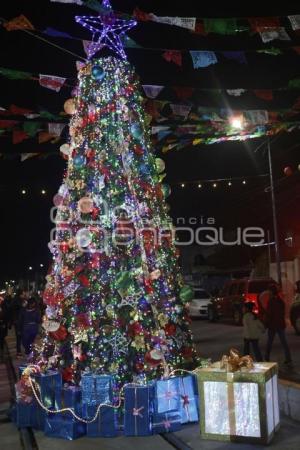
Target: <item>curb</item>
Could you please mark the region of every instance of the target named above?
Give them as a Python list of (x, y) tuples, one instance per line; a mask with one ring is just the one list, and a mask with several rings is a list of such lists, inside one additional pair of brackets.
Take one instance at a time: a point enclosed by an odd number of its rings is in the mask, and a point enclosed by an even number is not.
[(300, 384), (290, 381), (279, 379), (278, 381), (278, 385), (279, 407), (280, 411), (288, 417), (296, 421), (300, 421)]

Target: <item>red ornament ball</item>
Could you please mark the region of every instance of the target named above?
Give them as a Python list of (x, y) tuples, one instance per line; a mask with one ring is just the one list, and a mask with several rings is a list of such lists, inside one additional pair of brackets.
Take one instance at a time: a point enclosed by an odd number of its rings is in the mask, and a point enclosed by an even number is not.
[(143, 329), (142, 325), (138, 322), (134, 322), (130, 324), (129, 323), (128, 330), (128, 334), (131, 336), (135, 336), (143, 333)]
[(287, 176), (291, 176), (293, 173), (293, 171), (291, 167), (289, 166), (288, 166), (284, 168), (284, 174)]
[(167, 324), (165, 327), (165, 331), (167, 336), (172, 336), (176, 334), (176, 326), (173, 324)]
[(54, 205), (57, 207), (58, 207), (63, 204), (64, 199), (63, 198), (60, 194), (56, 194), (55, 196), (54, 194), (53, 201)]
[(90, 323), (88, 315), (85, 313), (80, 313), (76, 315), (76, 322), (78, 327), (80, 328), (87, 329), (90, 325)]
[(151, 351), (150, 351), (145, 354), (145, 362), (147, 362), (148, 363), (150, 367), (156, 367), (160, 365), (162, 361), (161, 359), (156, 359), (152, 357)]
[(141, 362), (137, 362), (135, 365), (136, 370), (139, 372), (145, 371), (144, 370), (144, 364)]
[(62, 341), (65, 340), (68, 334), (66, 328), (62, 325), (61, 324), (57, 331), (53, 332), (50, 332), (49, 335), (54, 339), (58, 341)]
[(134, 153), (139, 156), (141, 156), (144, 152), (144, 151), (143, 147), (139, 145), (135, 145), (133, 148)]
[(189, 359), (192, 358), (193, 354), (193, 351), (191, 347), (184, 347), (182, 350), (182, 355), (185, 359)]
[(88, 287), (90, 284), (88, 277), (85, 275), (83, 274), (78, 277), (80, 282), (83, 287)]

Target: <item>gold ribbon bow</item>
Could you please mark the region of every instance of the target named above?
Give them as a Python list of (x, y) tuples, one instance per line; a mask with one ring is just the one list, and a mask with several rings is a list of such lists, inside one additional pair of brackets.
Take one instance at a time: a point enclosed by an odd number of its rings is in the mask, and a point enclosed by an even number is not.
[(237, 350), (233, 348), (229, 350), (229, 355), (223, 355), (221, 360), (220, 369), (224, 369), (228, 372), (235, 372), (240, 370), (243, 368), (249, 370), (253, 369), (254, 366), (252, 357), (250, 355), (242, 356), (239, 354), (238, 350)]

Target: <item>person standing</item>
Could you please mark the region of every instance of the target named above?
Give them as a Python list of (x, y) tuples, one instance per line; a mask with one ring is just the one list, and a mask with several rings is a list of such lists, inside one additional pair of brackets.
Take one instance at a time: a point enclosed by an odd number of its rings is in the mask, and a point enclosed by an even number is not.
[(7, 330), (8, 326), (7, 322), (8, 318), (8, 312), (6, 303), (5, 299), (1, 297), (0, 300), (0, 362), (3, 362), (4, 356), (4, 348), (5, 338), (7, 334)]
[(300, 280), (299, 280), (294, 284), (296, 285), (295, 294), (293, 301), (294, 303), (296, 302), (300, 302)]
[(245, 302), (243, 309), (244, 314), (243, 317), (243, 324), (244, 346), (244, 355), (248, 355), (250, 352), (250, 347), (251, 345), (257, 362), (258, 362), (263, 360), (261, 352), (259, 345), (259, 340), (265, 330), (263, 323), (258, 319), (257, 315), (253, 312), (254, 304), (253, 302)]
[(270, 288), (270, 298), (267, 306), (266, 315), (266, 326), (268, 330), (268, 338), (265, 357), (265, 361), (269, 361), (273, 342), (276, 334), (277, 334), (279, 338), (283, 348), (285, 355), (285, 364), (290, 365), (292, 363), (290, 350), (286, 339), (285, 330), (286, 326), (285, 319), (285, 304), (283, 300), (280, 296), (278, 291), (277, 286), (273, 285)]
[(39, 330), (39, 326), (41, 319), (40, 311), (36, 304), (36, 300), (34, 298), (30, 298), (27, 303), (27, 306), (22, 308), (20, 315), (19, 321), (19, 325), (21, 332), (22, 345), (23, 345), (26, 355), (30, 355), (29, 354), (31, 350), (31, 347), (37, 335)]
[(290, 309), (290, 321), (295, 330), (298, 335), (300, 334), (300, 280), (299, 280), (295, 283), (296, 285), (296, 290), (293, 302)]
[(39, 308), (41, 315), (42, 317), (44, 314), (46, 309), (46, 305), (44, 304), (42, 296), (41, 297), (39, 290), (35, 295), (36, 300), (37, 304), (38, 309)]
[(24, 291), (20, 290), (19, 289), (16, 293), (15, 297), (13, 298), (11, 302), (10, 313), (10, 321), (11, 321), (10, 325), (14, 327), (16, 339), (16, 348), (17, 358), (21, 358), (22, 356), (21, 345), (21, 332), (19, 324), (20, 324), (20, 314), (23, 306), (25, 306), (26, 300), (26, 296)]

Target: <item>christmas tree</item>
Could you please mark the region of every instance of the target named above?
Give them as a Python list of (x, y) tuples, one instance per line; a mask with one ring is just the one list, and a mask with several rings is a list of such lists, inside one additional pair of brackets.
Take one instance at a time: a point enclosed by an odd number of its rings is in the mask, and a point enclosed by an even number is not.
[(197, 359), (192, 343), (185, 303), (191, 298), (191, 288), (183, 285), (178, 266), (178, 253), (173, 243), (174, 234), (165, 199), (171, 189), (163, 183), (164, 160), (154, 157), (142, 104), (139, 82), (133, 69), (127, 61), (109, 56), (91, 61), (79, 68), (77, 96), (66, 102), (66, 108), (72, 115), (70, 126), (70, 143), (62, 146), (61, 150), (69, 161), (63, 183), (53, 201), (57, 207), (55, 236), (50, 243), (53, 260), (44, 295), (44, 301), (47, 306), (44, 321), (45, 335), (41, 345), (35, 349), (34, 360), (45, 367), (59, 368), (65, 381), (78, 382), (83, 371), (115, 374), (119, 382), (154, 379), (175, 369), (194, 366)]

